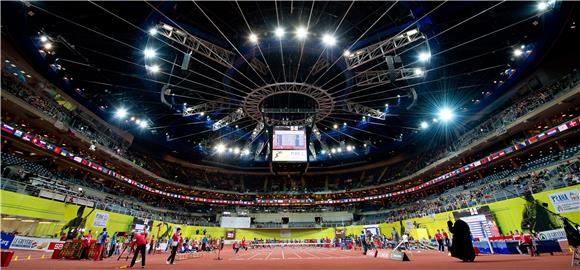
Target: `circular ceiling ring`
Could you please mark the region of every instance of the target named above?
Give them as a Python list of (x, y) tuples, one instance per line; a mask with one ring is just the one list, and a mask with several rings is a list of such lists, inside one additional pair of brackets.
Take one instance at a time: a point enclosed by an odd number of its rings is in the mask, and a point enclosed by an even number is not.
[[(263, 101), (269, 97), (280, 94), (290, 93), (308, 96), (317, 102), (317, 111), (314, 120), (316, 122), (321, 121), (330, 115), (334, 109), (335, 103), (334, 99), (325, 89), (308, 84), (296, 82), (280, 82), (282, 83), (269, 84), (256, 89), (249, 93), (244, 100), (243, 107), (247, 115), (258, 122), (264, 121), (262, 112), (260, 107)], [(310, 123), (311, 119), (308, 118), (293, 120), (291, 124), (298, 125), (306, 125)], [(283, 120), (275, 119), (268, 119), (268, 124), (275, 125), (285, 125), (289, 123), (283, 123)]]

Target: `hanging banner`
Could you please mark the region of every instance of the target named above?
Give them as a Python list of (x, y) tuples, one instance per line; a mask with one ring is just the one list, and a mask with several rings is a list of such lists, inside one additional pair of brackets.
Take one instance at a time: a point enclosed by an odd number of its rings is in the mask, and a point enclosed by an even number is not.
[(564, 191), (553, 193), (548, 195), (551, 202), (554, 207), (556, 213), (560, 213), (575, 212), (580, 211), (580, 192), (576, 189), (572, 189)]
[(93, 227), (101, 228), (105, 228), (107, 224), (109, 218), (109, 214), (101, 212), (96, 212), (95, 219), (94, 217), (93, 223)]

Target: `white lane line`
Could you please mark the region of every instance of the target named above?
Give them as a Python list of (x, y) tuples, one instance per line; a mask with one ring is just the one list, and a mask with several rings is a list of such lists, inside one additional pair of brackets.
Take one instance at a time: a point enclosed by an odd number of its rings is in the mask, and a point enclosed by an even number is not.
[(282, 248), (282, 259), (285, 259), (284, 250), (284, 248)]

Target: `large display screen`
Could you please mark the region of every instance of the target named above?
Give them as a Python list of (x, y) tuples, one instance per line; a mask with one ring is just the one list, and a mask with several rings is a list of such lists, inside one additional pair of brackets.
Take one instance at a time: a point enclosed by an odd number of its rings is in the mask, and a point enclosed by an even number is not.
[(304, 126), (273, 126), (272, 151), (272, 161), (277, 162), (307, 162), (307, 149), (306, 132)]

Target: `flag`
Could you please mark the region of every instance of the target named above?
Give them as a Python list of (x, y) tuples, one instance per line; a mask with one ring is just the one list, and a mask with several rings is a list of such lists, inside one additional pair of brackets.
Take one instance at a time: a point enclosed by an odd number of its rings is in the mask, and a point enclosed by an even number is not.
[(549, 137), (554, 135), (558, 132), (557, 128), (554, 128), (546, 132), (546, 135)]

